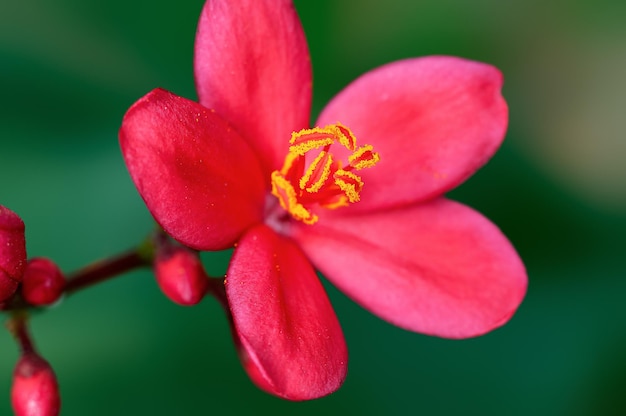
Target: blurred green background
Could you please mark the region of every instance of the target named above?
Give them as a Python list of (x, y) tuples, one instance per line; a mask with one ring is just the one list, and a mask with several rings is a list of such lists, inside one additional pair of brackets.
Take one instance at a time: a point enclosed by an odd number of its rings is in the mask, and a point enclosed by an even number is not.
[[(149, 272), (133, 273), (74, 296), (31, 321), (36, 344), (56, 370), (62, 390), (63, 415), (318, 414), (378, 414), (573, 415), (626, 414), (626, 263), (626, 114), (626, 3), (617, 1), (385, 0), (296, 0), (308, 39), (314, 66), (315, 112), (353, 78), (383, 63), (412, 56), (450, 54), (492, 63), (504, 72), (511, 119), (507, 140), (493, 161), (450, 195), (480, 210), (500, 226), (518, 249), (529, 271), (529, 295), (508, 325), (480, 338), (461, 341), (443, 340), (403, 331), (370, 315), (329, 286), (330, 294), (344, 329), (352, 357), (345, 386), (330, 397), (306, 403), (287, 403), (261, 392), (250, 383), (235, 356), (224, 314), (212, 298), (193, 308), (176, 307), (159, 292)], [(152, 220), (130, 181), (118, 148), (117, 131), (126, 108), (157, 85), (195, 99), (192, 66), (194, 31), (203, 0), (172, 2), (139, 0), (5, 0), (0, 3), (0, 203), (19, 213), (26, 223), (29, 255), (53, 257), (67, 272), (137, 244), (153, 227)], [(5, 330), (0, 333), (0, 414), (10, 414), (9, 391), (17, 350)], [(209, 254), (204, 257), (211, 272), (224, 273), (227, 255)]]

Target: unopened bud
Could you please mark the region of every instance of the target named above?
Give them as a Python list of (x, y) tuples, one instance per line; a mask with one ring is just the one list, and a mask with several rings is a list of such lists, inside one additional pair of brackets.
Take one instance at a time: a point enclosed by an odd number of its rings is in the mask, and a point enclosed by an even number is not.
[(34, 305), (48, 305), (57, 301), (63, 292), (65, 283), (65, 279), (59, 267), (52, 261), (46, 258), (33, 258), (28, 261), (23, 277), (22, 286), (22, 295), (27, 302)]
[(19, 282), (21, 281), (26, 263), (25, 227), (23, 222), (19, 216), (4, 206), (0, 206), (0, 302), (5, 300), (11, 296), (15, 291)]
[(207, 276), (197, 253), (185, 247), (169, 242), (164, 242), (161, 246), (157, 248), (157, 252), (154, 262), (154, 269), (157, 282), (161, 290), (169, 299), (178, 304), (188, 306), (194, 305), (201, 301), (207, 291), (209, 282)]
[(1, 268), (0, 270), (0, 302), (7, 300), (17, 290), (18, 282), (9, 277)]
[(60, 399), (58, 386), (55, 375), (48, 362), (33, 352), (25, 352), (16, 365), (11, 393), (12, 406), (16, 416), (55, 416), (59, 414), (60, 408)]

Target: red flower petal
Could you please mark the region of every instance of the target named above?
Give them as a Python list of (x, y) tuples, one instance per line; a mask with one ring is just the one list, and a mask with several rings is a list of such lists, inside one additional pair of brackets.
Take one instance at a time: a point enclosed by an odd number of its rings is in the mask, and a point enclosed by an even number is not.
[(369, 310), (396, 325), (417, 332), (451, 338), (462, 338), (480, 335), (505, 323), (512, 315), (524, 297), (527, 285), (525, 269), (515, 250), (498, 228), (481, 215), (464, 205), (443, 198), (427, 203), (369, 215), (322, 218), (313, 226), (296, 225), (292, 230), (296, 239), (318, 269), (349, 296)]
[[(320, 115), (318, 126), (339, 121), (351, 128), (360, 144), (372, 144), (382, 160), (373, 168), (360, 171), (364, 184), (360, 202), (350, 209), (362, 210), (400, 205), (425, 200), (440, 195), (461, 183), (492, 156), (504, 138), (508, 119), (507, 106), (500, 93), (503, 78), (498, 70), (488, 65), (452, 57), (426, 57), (395, 62), (369, 72), (355, 81), (333, 99)], [(337, 214), (345, 214), (347, 210), (338, 210)]]
[(215, 110), (233, 125), (263, 159), (263, 164), (269, 178), (269, 172), (282, 166), (292, 132), (309, 126), (312, 80), (310, 59), (305, 37), (297, 15), (290, 0), (210, 0), (205, 3), (198, 26), (195, 48), (195, 76), (200, 103)]
[(347, 367), (347, 351), (342, 331), (322, 285), (311, 265), (298, 248), (289, 240), (280, 236), (266, 226), (262, 225), (251, 229), (237, 245), (227, 274), (226, 291), (233, 317), (235, 333), (239, 340), (240, 355), (244, 366), (252, 380), (261, 388), (272, 394), (291, 400), (305, 400), (324, 396), (338, 389), (345, 378)]
[(216, 114), (196, 103), (158, 88), (136, 102), (126, 113), (119, 134), (123, 155), (131, 176), (148, 208), (159, 224), (173, 237), (188, 246), (202, 250), (216, 250), (230, 247), (245, 229), (261, 219), (264, 203), (265, 185), (256, 157), (244, 141)]

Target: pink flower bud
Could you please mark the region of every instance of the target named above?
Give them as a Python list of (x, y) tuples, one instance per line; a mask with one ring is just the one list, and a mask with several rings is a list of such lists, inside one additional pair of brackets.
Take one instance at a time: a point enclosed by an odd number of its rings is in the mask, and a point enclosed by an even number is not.
[(25, 352), (16, 365), (11, 393), (12, 406), (16, 416), (54, 416), (59, 414), (60, 408), (60, 399), (58, 386), (55, 375), (48, 362), (33, 352)]
[(0, 270), (0, 302), (7, 300), (16, 290), (18, 286), (18, 282), (9, 277), (1, 268)]
[(56, 264), (52, 261), (46, 258), (33, 258), (28, 261), (23, 277), (22, 286), (22, 295), (27, 302), (34, 305), (47, 305), (52, 303), (59, 299), (63, 291), (65, 283), (65, 279), (62, 273)]
[(0, 302), (5, 300), (15, 292), (18, 284), (22, 279), (22, 275), (26, 264), (25, 227), (23, 222), (18, 215), (4, 206), (0, 206)]
[(157, 250), (157, 254), (155, 258), (154, 267), (157, 282), (161, 290), (169, 299), (178, 304), (188, 306), (194, 305), (201, 301), (207, 291), (209, 281), (197, 253), (185, 247), (165, 242)]

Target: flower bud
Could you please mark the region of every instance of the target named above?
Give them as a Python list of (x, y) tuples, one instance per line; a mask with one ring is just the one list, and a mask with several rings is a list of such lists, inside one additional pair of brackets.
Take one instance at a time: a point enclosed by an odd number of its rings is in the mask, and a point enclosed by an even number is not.
[(16, 416), (55, 416), (59, 414), (60, 408), (60, 401), (58, 385), (53, 371), (48, 362), (33, 352), (25, 352), (16, 365), (11, 393), (12, 406)]
[(18, 286), (18, 282), (9, 277), (1, 268), (0, 271), (0, 303), (6, 300), (11, 297), (16, 290)]
[(206, 274), (197, 253), (183, 246), (177, 245), (168, 241), (163, 243), (157, 248), (157, 252), (154, 263), (154, 269), (158, 285), (162, 291), (169, 299), (178, 304), (186, 306), (194, 305), (201, 301), (207, 291), (209, 282)]
[(21, 280), (26, 262), (25, 227), (23, 222), (19, 216), (4, 206), (0, 206), (0, 302), (4, 301), (14, 293), (18, 284)]
[(54, 262), (46, 258), (33, 258), (28, 261), (23, 277), (22, 286), (22, 295), (27, 302), (34, 305), (48, 305), (57, 301), (63, 292), (65, 281), (63, 274)]

